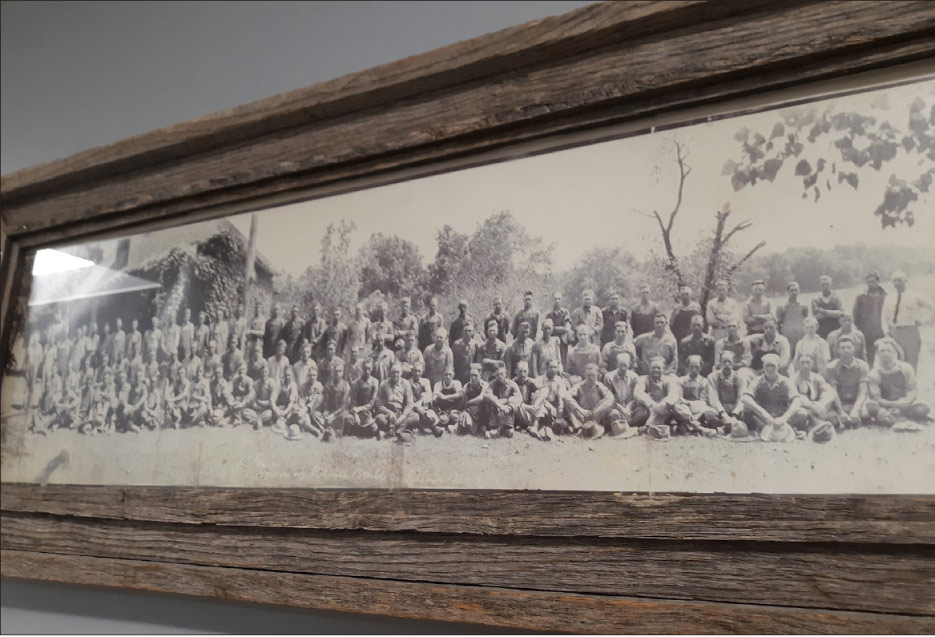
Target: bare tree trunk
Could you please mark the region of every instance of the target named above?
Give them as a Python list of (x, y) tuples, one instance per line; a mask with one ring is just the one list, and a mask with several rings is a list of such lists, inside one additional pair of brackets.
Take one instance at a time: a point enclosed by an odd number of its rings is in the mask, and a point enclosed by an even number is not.
[(249, 304), (251, 280), (255, 280), (255, 266), (257, 227), (257, 213), (251, 214), (251, 222), (245, 262), (243, 300), (243, 316), (246, 317), (250, 315), (248, 306)]

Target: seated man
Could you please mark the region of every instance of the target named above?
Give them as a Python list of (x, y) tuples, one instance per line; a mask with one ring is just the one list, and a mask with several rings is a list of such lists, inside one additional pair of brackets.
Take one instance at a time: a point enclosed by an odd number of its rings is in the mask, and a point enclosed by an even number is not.
[[(224, 375), (226, 367), (222, 361), (221, 368), (216, 368), (209, 384), (209, 407), (208, 422), (211, 426), (222, 427), (228, 427), (233, 424), (234, 412), (232, 407), (233, 399), (231, 392), (230, 384)], [(243, 362), (238, 364), (238, 371)]]
[(200, 366), (193, 369), (193, 376), (190, 382), (189, 397), (188, 404), (186, 410), (186, 418), (189, 424), (193, 426), (205, 426), (209, 412), (210, 406), (210, 391), (208, 382), (204, 377), (203, 370)]
[[(464, 396), (464, 410), (461, 415), (461, 419), (458, 425), (458, 434), (469, 434), (478, 435), (486, 431), (487, 423), (487, 407), (486, 403), (487, 383), (482, 379), (483, 369), (480, 363), (470, 365), (468, 382), (463, 386)], [(491, 323), (492, 328), (496, 330), (496, 325)], [(492, 332), (488, 331), (488, 335)]]
[(37, 408), (32, 409), (30, 415), (29, 431), (43, 435), (56, 427), (68, 426), (63, 424), (66, 420), (64, 412), (60, 410), (60, 404), (63, 387), (57, 369), (53, 369), (44, 385)]
[(819, 325), (818, 320), (813, 317), (806, 317), (803, 321), (804, 335), (796, 345), (794, 353), (794, 360), (798, 360), (799, 356), (803, 354), (807, 354), (811, 357), (813, 364), (812, 372), (823, 373), (825, 368), (831, 359), (830, 349), (828, 344), (818, 333), (818, 329)]
[(795, 361), (795, 373), (792, 378), (799, 396), (800, 405), (796, 413), (790, 418), (789, 423), (798, 432), (803, 432), (815, 441), (824, 442), (833, 437), (834, 429), (830, 421), (835, 398), (834, 390), (827, 382), (823, 376), (813, 371), (815, 366), (813, 357), (808, 352), (802, 352)]
[(678, 357), (680, 371), (683, 375), (688, 373), (688, 365), (687, 361), (690, 356), (697, 355), (702, 359), (701, 374), (706, 377), (713, 370), (715, 359), (715, 343), (713, 338), (705, 333), (704, 318), (699, 314), (694, 314), (690, 320), (689, 334), (682, 339), (679, 343)]
[(851, 314), (844, 314), (839, 318), (840, 328), (835, 330), (830, 333), (827, 340), (830, 351), (831, 358), (836, 359), (840, 357), (840, 352), (838, 347), (841, 337), (848, 337), (852, 342), (856, 358), (863, 360), (867, 360), (867, 354), (866, 339), (863, 333), (854, 327), (854, 321)]
[(750, 367), (757, 372), (764, 370), (763, 358), (769, 354), (776, 354), (778, 361), (778, 373), (786, 376), (790, 362), (791, 354), (788, 339), (778, 333), (775, 319), (768, 318), (762, 323), (763, 332), (747, 336), (747, 340), (752, 357)]
[(147, 395), (144, 407), (141, 416), (141, 425), (151, 430), (157, 430), (163, 428), (165, 421), (165, 406), (166, 388), (167, 380), (164, 372), (158, 371), (154, 379), (145, 381), (147, 388)]
[(119, 415), (117, 424), (118, 430), (138, 433), (142, 424), (142, 413), (145, 405), (147, 394), (145, 383), (141, 382), (139, 372), (134, 370), (130, 375), (130, 380), (125, 390), (121, 392)]
[(634, 393), (639, 377), (631, 368), (634, 354), (628, 351), (621, 351), (617, 354), (613, 372), (604, 375), (604, 383), (614, 396), (614, 408), (610, 416), (612, 433), (618, 435), (624, 431), (622, 427), (625, 423), (628, 428), (632, 415), (632, 409), (634, 405)]
[(253, 380), (248, 373), (248, 363), (244, 361), (240, 363), (236, 374), (232, 379), (229, 386), (231, 395), (230, 410), (230, 417), (232, 426), (238, 426), (247, 421), (244, 412), (253, 401), (255, 389)]
[[(690, 417), (685, 426), (686, 431), (681, 433), (700, 433), (707, 436), (716, 435), (720, 423), (717, 412), (710, 406), (708, 394), (709, 388), (708, 382), (701, 373), (703, 364), (702, 357), (696, 354), (692, 354), (687, 357), (687, 373), (679, 378), (682, 403), (689, 409)], [(695, 316), (700, 319), (700, 314)]]
[(681, 388), (676, 377), (665, 374), (667, 363), (663, 357), (657, 356), (648, 361), (649, 373), (639, 378), (634, 389), (634, 398), (636, 403), (632, 409), (631, 426), (646, 427), (646, 431), (651, 437), (665, 439), (671, 436), (672, 430), (685, 425), (688, 420), (687, 410), (678, 409), (681, 398)]
[(549, 431), (558, 434), (570, 432), (570, 426), (565, 417), (569, 386), (567, 381), (561, 374), (561, 365), (559, 360), (553, 358), (548, 364), (546, 375), (536, 380), (540, 388), (533, 400), (533, 405), (536, 409), (537, 437), (541, 440), (546, 441), (550, 440)]
[(678, 365), (677, 343), (668, 328), (668, 320), (666, 314), (660, 313), (655, 316), (653, 323), (653, 331), (642, 334), (636, 337), (634, 344), (638, 360), (638, 371), (643, 374), (648, 374), (651, 360), (655, 358), (662, 358), (664, 365), (664, 373), (668, 376), (676, 373)]
[(436, 413), (432, 408), (432, 389), (429, 379), (424, 377), (424, 364), (418, 361), (412, 365), (411, 374), (409, 381), (412, 387), (413, 407), (413, 412), (419, 416), (417, 427), (422, 434), (430, 432), (436, 437), (442, 436), (445, 430), (439, 426), (439, 419)]
[(379, 383), (372, 373), (373, 363), (370, 358), (363, 358), (360, 363), (360, 376), (351, 385), (351, 401), (350, 411), (352, 416), (345, 431), (346, 435), (352, 435), (362, 438), (379, 438), (379, 430), (374, 419), (374, 414), (379, 387)]
[(529, 374), (529, 362), (521, 361), (516, 364), (516, 375), (512, 380), (520, 390), (521, 402), (517, 410), (515, 422), (516, 429), (528, 433), (534, 437), (538, 437), (535, 432), (536, 416), (537, 411), (533, 404), (534, 398), (539, 389), (538, 384)]
[(599, 369), (597, 364), (591, 363), (584, 368), (584, 378), (571, 388), (567, 402), (567, 415), (572, 425), (573, 431), (579, 432), (582, 437), (595, 439), (603, 436), (606, 430), (604, 426), (609, 426), (615, 403), (613, 394), (606, 386), (598, 382)]
[(718, 368), (707, 376), (708, 388), (707, 399), (709, 405), (717, 415), (716, 421), (706, 419), (706, 426), (714, 426), (720, 429), (721, 433), (729, 434), (737, 423), (743, 412), (743, 407), (741, 399), (746, 389), (746, 381), (734, 368), (734, 353), (730, 350), (723, 350), (720, 355)]
[(865, 406), (869, 390), (868, 378), (870, 371), (867, 362), (856, 357), (855, 344), (852, 336), (846, 334), (837, 338), (836, 347), (839, 357), (831, 361), (825, 370), (825, 377), (835, 392), (835, 400), (829, 418), (838, 431), (847, 428), (855, 428), (863, 421), (870, 421)]
[(321, 413), (323, 428), (322, 441), (327, 442), (335, 436), (343, 437), (347, 425), (352, 423), (353, 419), (350, 409), (350, 401), (351, 395), (350, 386), (344, 378), (344, 361), (339, 358), (330, 365), (330, 373), (328, 382), (323, 385), (321, 408)]
[(318, 370), (317, 365), (312, 365), (306, 370), (306, 382), (298, 387), (299, 395), (298, 423), (301, 429), (317, 437), (323, 436), (324, 431), (324, 416), (321, 411), (323, 399), (323, 387), (318, 378)]
[(439, 419), (439, 424), (447, 429), (450, 434), (454, 426), (459, 420), (464, 407), (464, 391), (461, 382), (454, 378), (454, 367), (447, 367), (441, 379), (433, 388), (433, 404)]
[(298, 387), (294, 379), (292, 367), (287, 364), (281, 368), (281, 381), (278, 385), (276, 395), (271, 407), (273, 413), (271, 431), (284, 435), (289, 433), (289, 427), (294, 424), (298, 425), (301, 417), (299, 413)]
[(390, 369), (390, 377), (380, 385), (376, 405), (376, 422), (380, 431), (387, 437), (396, 437), (403, 439), (399, 434), (405, 432), (411, 435), (411, 429), (419, 424), (419, 416), (413, 410), (414, 404), (411, 384), (402, 378), (403, 369), (401, 363), (394, 363)]
[(743, 423), (754, 433), (758, 435), (762, 434), (769, 439), (786, 439), (791, 435), (794, 440), (795, 434), (788, 422), (798, 410), (801, 404), (795, 384), (787, 377), (780, 374), (780, 356), (773, 353), (765, 353), (761, 359), (763, 373), (752, 380), (748, 385), (741, 399), (743, 406)]
[(278, 389), (276, 384), (270, 376), (268, 365), (264, 364), (259, 368), (260, 377), (254, 384), (253, 400), (243, 411), (243, 418), (253, 424), (254, 430), (259, 430), (264, 426), (272, 424), (273, 420), (272, 406)]
[(171, 368), (171, 378), (166, 397), (166, 419), (168, 426), (178, 429), (186, 422), (190, 384), (180, 363), (175, 363)]
[(509, 438), (513, 437), (515, 422), (522, 399), (521, 392), (514, 382), (506, 378), (506, 363), (500, 361), (496, 372), (488, 384), (486, 392), (487, 416), (487, 427), (484, 432), (484, 437), (489, 438), (492, 432), (496, 432), (500, 437)]
[(917, 401), (917, 383), (914, 371), (909, 363), (898, 359), (896, 341), (889, 336), (877, 340), (875, 351), (875, 365), (868, 375), (870, 400), (867, 402), (866, 409), (873, 423), (885, 427), (891, 427), (900, 420), (908, 420), (920, 422), (932, 422), (929, 416), (930, 408), (927, 404)]
[(600, 366), (601, 354), (599, 347), (591, 341), (592, 332), (588, 325), (580, 324), (575, 329), (577, 341), (574, 347), (569, 349), (567, 353), (567, 372), (572, 385), (581, 381), (584, 377), (587, 366), (592, 364)]

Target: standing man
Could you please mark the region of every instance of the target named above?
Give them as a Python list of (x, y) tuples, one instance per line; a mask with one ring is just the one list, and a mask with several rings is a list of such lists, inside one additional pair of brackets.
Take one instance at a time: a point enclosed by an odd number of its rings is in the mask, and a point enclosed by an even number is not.
[(703, 316), (699, 313), (692, 316), (690, 323), (690, 334), (686, 336), (680, 341), (678, 350), (679, 370), (683, 375), (688, 373), (688, 360), (690, 356), (699, 356), (701, 360), (701, 366), (700, 373), (704, 376), (710, 374), (714, 367), (715, 357), (715, 343), (712, 337), (705, 333)]
[(838, 326), (840, 317), (844, 314), (843, 305), (840, 298), (832, 289), (832, 278), (827, 275), (820, 275), (819, 282), (821, 290), (818, 296), (811, 303), (812, 314), (818, 321), (818, 335), (824, 339)]
[(356, 347), (362, 359), (365, 353), (370, 351), (373, 336), (370, 319), (365, 315), (363, 304), (359, 303), (354, 306), (354, 315), (347, 325), (346, 351), (349, 353)]
[[(437, 297), (432, 296), (429, 302), (429, 310), (425, 317), (420, 322), (418, 334), (418, 345), (421, 350), (424, 350), (433, 344), (435, 331), (444, 327), (444, 320), (441, 314), (437, 310), (438, 302)], [(457, 336), (452, 341), (457, 340)]]
[(747, 335), (758, 334), (763, 334), (766, 321), (773, 318), (772, 307), (768, 299), (764, 297), (766, 288), (764, 281), (758, 280), (753, 282), (751, 289), (752, 294), (750, 299), (743, 306), (743, 320), (747, 329)]
[(716, 282), (716, 295), (714, 299), (709, 299), (706, 310), (706, 320), (712, 337), (716, 342), (727, 336), (728, 325), (739, 320), (738, 306), (736, 300), (728, 296), (729, 284), (726, 280), (722, 279)]
[(883, 328), (882, 312), (887, 293), (880, 285), (880, 274), (876, 269), (872, 269), (866, 275), (867, 290), (856, 297), (853, 309), (854, 322), (857, 329), (865, 335), (867, 350), (867, 361), (872, 367), (874, 360), (875, 342), (885, 335)]
[(629, 324), (624, 320), (616, 322), (615, 329), (615, 339), (609, 342), (604, 345), (601, 353), (601, 368), (607, 372), (612, 372), (616, 369), (618, 357), (620, 353), (625, 352), (629, 354), (630, 361), (636, 361), (636, 355), (635, 347), (629, 336)]
[[(533, 300), (534, 294), (530, 289), (524, 292), (523, 301), (523, 307), (516, 314), (513, 319), (512, 330), (514, 338), (518, 338), (520, 325), (524, 322), (528, 323), (529, 329), (528, 337), (534, 340), (538, 332), (538, 327), (540, 319), (540, 314), (539, 310), (533, 307)], [(507, 373), (510, 374), (509, 368)]]
[(803, 321), (808, 315), (808, 307), (798, 301), (799, 291), (799, 284), (793, 281), (787, 284), (788, 298), (787, 303), (777, 306), (776, 317), (779, 333), (787, 338), (791, 349), (795, 352), (795, 344), (805, 335)]
[(884, 303), (882, 317), (885, 332), (895, 340), (905, 353), (905, 361), (911, 365), (913, 370), (917, 371), (921, 346), (920, 325), (930, 323), (935, 306), (929, 298), (914, 290), (907, 289), (908, 277), (903, 271), (896, 271), (893, 275), (894, 293), (889, 295)]
[(325, 320), (320, 316), (321, 312), (321, 305), (313, 302), (312, 306), (310, 316), (303, 326), (300, 343), (305, 342), (311, 345), (313, 356), (320, 356), (320, 351), (318, 350), (319, 344), (326, 327)]
[(485, 381), (493, 376), (503, 360), (504, 353), (506, 348), (503, 342), (498, 339), (499, 332), (498, 327), (496, 322), (492, 321), (486, 324), (486, 331), (487, 339), (478, 349), (476, 356), (476, 361), (482, 364), (482, 379)]
[[(510, 327), (510, 317), (502, 310), (502, 297), (496, 296), (493, 300), (493, 312), (485, 318), (483, 325), (486, 326), (492, 320), (496, 322), (498, 329), (498, 337), (501, 342), (506, 343), (507, 337)], [(459, 311), (462, 303), (466, 304), (463, 300), (459, 305)]]
[(591, 340), (592, 333), (590, 327), (585, 324), (581, 324), (576, 327), (577, 342), (575, 346), (569, 350), (567, 358), (567, 372), (572, 385), (584, 378), (587, 366), (592, 364), (599, 367), (601, 360), (601, 351)]
[[(230, 323), (230, 334), (234, 336), (237, 348), (244, 352), (246, 344), (247, 321), (243, 316), (240, 304), (239, 303), (234, 306), (233, 318)], [(226, 343), (226, 340), (222, 342)]]
[(640, 287), (640, 302), (631, 310), (630, 317), (634, 339), (643, 334), (653, 332), (655, 317), (661, 312), (661, 308), (655, 302), (651, 300), (651, 287), (645, 284)]
[(189, 358), (192, 352), (194, 340), (194, 326), (191, 319), (191, 310), (186, 307), (183, 311), (183, 317), (179, 324), (170, 326), (166, 334), (167, 340), (166, 351), (175, 354), (180, 362)]
[(217, 312), (216, 320), (212, 322), (209, 335), (208, 340), (214, 340), (217, 344), (218, 349), (226, 346), (229, 337), (231, 333), (231, 326), (228, 320), (228, 314), (225, 307), (218, 307)]
[(768, 318), (763, 324), (764, 333), (748, 336), (746, 340), (752, 357), (751, 368), (756, 371), (764, 369), (763, 359), (769, 354), (777, 355), (778, 373), (786, 374), (791, 358), (791, 353), (788, 341), (784, 336), (778, 334), (776, 322), (774, 318)]
[(506, 378), (514, 377), (517, 364), (522, 361), (529, 363), (531, 356), (533, 346), (533, 342), (530, 337), (531, 329), (530, 323), (523, 319), (516, 327), (516, 337), (513, 341), (506, 349), (503, 357), (506, 368)]
[(849, 314), (845, 314), (840, 319), (840, 328), (831, 332), (828, 337), (827, 342), (829, 346), (831, 358), (836, 360), (840, 355), (838, 345), (842, 337), (848, 337), (853, 343), (855, 350), (855, 355), (860, 359), (867, 360), (867, 346), (865, 336), (858, 330), (854, 328), (854, 320)]
[(649, 373), (650, 361), (658, 357), (665, 361), (664, 370), (665, 375), (674, 375), (678, 368), (678, 348), (674, 338), (667, 328), (667, 316), (660, 312), (654, 318), (653, 331), (639, 335), (634, 342), (639, 369), (644, 374)]
[(474, 327), (473, 323), (467, 323), (463, 328), (461, 338), (455, 341), (451, 346), (454, 378), (462, 385), (468, 381), (471, 365), (475, 362), (477, 353), (478, 345), (474, 337)]
[(727, 336), (715, 342), (715, 356), (716, 360), (721, 361), (723, 351), (731, 351), (733, 366), (735, 370), (751, 367), (752, 359), (749, 342), (739, 335), (739, 323), (738, 319), (734, 318), (728, 321), (726, 326), (727, 330)]
[(142, 335), (139, 329), (139, 321), (135, 317), (131, 322), (131, 328), (127, 335), (126, 346), (126, 350), (128, 354), (135, 345), (135, 351), (143, 357), (143, 342)]
[(825, 366), (831, 361), (831, 355), (829, 346), (827, 341), (820, 337), (817, 333), (819, 326), (818, 321), (813, 317), (807, 317), (803, 323), (805, 334), (799, 341), (793, 351), (793, 360), (797, 360), (802, 354), (809, 354), (814, 366), (813, 371), (817, 373), (823, 373)]
[(448, 334), (444, 328), (438, 327), (433, 332), (432, 337), (435, 342), (424, 348), (423, 355), (425, 366), (424, 374), (431, 387), (441, 381), (446, 369), (454, 366), (454, 357), (452, 349), (449, 346), (447, 340)]
[(299, 309), (297, 305), (292, 305), (290, 312), (290, 319), (283, 325), (280, 338), (286, 343), (286, 349), (285, 354), (289, 359), (290, 363), (296, 362), (299, 358), (303, 324), (299, 316)]
[(587, 289), (582, 292), (582, 307), (576, 308), (571, 315), (571, 321), (577, 335), (579, 326), (583, 325), (587, 327), (590, 341), (593, 344), (600, 350), (600, 344), (601, 332), (603, 328), (603, 314), (601, 310), (594, 305), (594, 294), (592, 290)]
[(212, 330), (206, 311), (200, 311), (197, 315), (192, 336), (191, 349), (191, 353), (203, 357), (207, 344), (211, 339)]
[(681, 343), (683, 339), (692, 333), (692, 323), (693, 317), (697, 316), (702, 317), (702, 328), (703, 326), (703, 318), (699, 304), (691, 299), (692, 291), (691, 287), (684, 285), (679, 288), (679, 303), (672, 312), (669, 324), (673, 335), (677, 343)]
[(116, 328), (111, 338), (111, 345), (109, 355), (109, 364), (113, 366), (117, 366), (122, 362), (126, 355), (126, 334), (123, 329), (123, 323), (122, 319), (118, 317), (115, 322)]
[(230, 381), (239, 369), (245, 359), (241, 350), (237, 348), (237, 336), (232, 334), (228, 340), (227, 348), (221, 357), (223, 376), (226, 381)]
[(271, 316), (266, 322), (264, 327), (262, 356), (266, 359), (274, 355), (277, 344), (281, 338), (283, 322), (279, 315), (279, 305), (274, 303), (271, 309)]
[[(331, 319), (321, 335), (319, 341), (319, 352), (325, 352), (329, 342), (335, 343), (335, 349), (336, 353), (340, 358), (344, 355), (347, 337), (347, 327), (341, 320), (341, 316), (342, 312), (340, 307), (333, 307), (331, 315)], [(412, 318), (415, 318), (413, 314)]]
[(448, 334), (449, 340), (449, 345), (451, 345), (456, 341), (461, 338), (465, 326), (473, 321), (468, 314), (467, 302), (463, 299), (458, 302), (458, 310), (459, 314), (451, 323)]
[(603, 325), (600, 339), (602, 348), (615, 339), (616, 329), (619, 322), (627, 322), (628, 318), (628, 314), (627, 310), (621, 307), (620, 302), (621, 298), (619, 292), (613, 292), (610, 297), (610, 305), (603, 309)]
[(400, 299), (400, 314), (394, 322), (394, 331), (395, 339), (405, 338), (406, 333), (411, 332), (415, 335), (418, 329), (418, 317), (410, 313), (411, 307), (411, 301), (410, 297), (404, 297)]
[(269, 371), (269, 375), (272, 380), (278, 384), (282, 383), (286, 368), (291, 370), (291, 364), (286, 354), (288, 347), (288, 343), (282, 338), (277, 344), (275, 354), (267, 359), (267, 367)]
[(371, 327), (373, 339), (379, 338), (392, 348), (395, 342), (395, 329), (393, 323), (389, 318), (388, 309), (388, 304), (384, 301), (379, 304), (372, 317)]
[(554, 360), (558, 361), (560, 370), (562, 367), (562, 360), (561, 345), (559, 339), (553, 335), (553, 322), (551, 318), (546, 317), (542, 322), (541, 337), (533, 345), (529, 363), (530, 373), (533, 378), (537, 378), (546, 374), (550, 360)]
[(562, 296), (558, 291), (552, 294), (553, 302), (552, 310), (546, 316), (553, 321), (553, 335), (560, 340), (561, 356), (561, 365), (564, 366), (567, 360), (567, 352), (569, 343), (574, 341), (573, 327), (569, 310), (562, 305)]

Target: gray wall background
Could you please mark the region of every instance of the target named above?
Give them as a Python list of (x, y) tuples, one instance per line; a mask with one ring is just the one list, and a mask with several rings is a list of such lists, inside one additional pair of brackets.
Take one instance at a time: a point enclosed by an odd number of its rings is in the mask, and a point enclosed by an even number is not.
[[(0, 6), (0, 170), (4, 174), (205, 114), (325, 80), (517, 24), (570, 10), (588, 2), (179, 2), (4, 2)], [(298, 610), (173, 596), (47, 584), (3, 578), (0, 588), (3, 633), (266, 633), (391, 633), (484, 632), (484, 627)]]

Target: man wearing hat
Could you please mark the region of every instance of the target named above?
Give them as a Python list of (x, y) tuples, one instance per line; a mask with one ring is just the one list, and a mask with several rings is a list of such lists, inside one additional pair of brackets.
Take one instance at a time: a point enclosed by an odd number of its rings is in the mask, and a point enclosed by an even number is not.
[(896, 340), (885, 336), (877, 341), (876, 350), (877, 362), (868, 375), (869, 391), (869, 399), (866, 404), (867, 413), (875, 424), (886, 427), (891, 427), (901, 419), (915, 421), (930, 422), (928, 405), (917, 401), (917, 382), (913, 368), (909, 363), (898, 359)]
[(681, 387), (676, 377), (665, 373), (667, 361), (659, 355), (649, 360), (647, 374), (640, 377), (634, 389), (634, 398), (636, 403), (632, 409), (631, 426), (639, 426), (646, 425), (648, 434), (653, 438), (666, 439), (670, 437), (670, 427), (685, 423), (676, 408), (681, 399)]
[(882, 309), (887, 293), (885, 289), (880, 286), (880, 272), (872, 268), (866, 275), (867, 290), (856, 297), (853, 309), (854, 325), (866, 337), (867, 355), (868, 362), (872, 367), (874, 360), (874, 345), (878, 339), (884, 336), (882, 317)]
[(819, 282), (821, 291), (817, 297), (811, 301), (812, 315), (818, 320), (818, 335), (825, 340), (829, 334), (839, 326), (839, 319), (844, 314), (843, 305), (839, 296), (832, 289), (832, 278), (828, 275), (820, 275)]
[(857, 427), (861, 421), (869, 419), (865, 406), (869, 390), (869, 383), (868, 379), (870, 371), (868, 364), (856, 357), (855, 342), (851, 336), (845, 335), (837, 338), (836, 347), (839, 357), (829, 363), (824, 372), (827, 381), (835, 391), (835, 399), (830, 419), (838, 430)]
[(753, 431), (757, 433), (767, 427), (783, 431), (800, 406), (800, 398), (795, 385), (788, 377), (780, 375), (780, 357), (773, 353), (767, 353), (762, 358), (763, 374), (756, 377), (747, 387), (741, 399), (743, 406), (743, 422)]
[(888, 296), (883, 305), (882, 316), (884, 332), (895, 340), (905, 353), (905, 361), (911, 365), (914, 371), (917, 371), (921, 346), (920, 326), (931, 322), (935, 306), (931, 300), (917, 291), (907, 288), (908, 277), (902, 270), (893, 273), (894, 293)]
[(595, 364), (591, 363), (584, 368), (584, 378), (570, 389), (568, 400), (568, 416), (575, 431), (580, 431), (581, 436), (587, 438), (599, 438), (605, 434), (605, 425), (610, 425), (610, 417), (615, 403), (613, 394), (608, 390), (606, 386), (598, 382), (599, 367)]
[(791, 351), (795, 351), (795, 345), (804, 335), (804, 327), (803, 322), (809, 313), (808, 307), (798, 301), (800, 287), (797, 282), (793, 281), (787, 284), (788, 297), (787, 302), (777, 307), (776, 316), (779, 333), (788, 339)]

